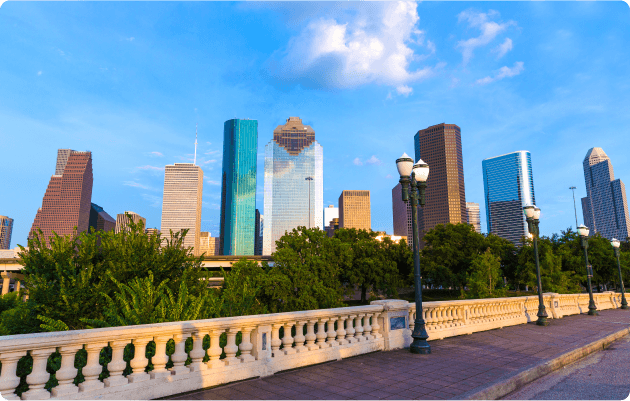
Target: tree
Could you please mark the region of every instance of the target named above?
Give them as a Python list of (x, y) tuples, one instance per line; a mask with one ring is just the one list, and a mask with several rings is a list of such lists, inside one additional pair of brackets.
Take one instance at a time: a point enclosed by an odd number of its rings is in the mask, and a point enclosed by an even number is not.
[(249, 261), (245, 258), (243, 258), (232, 265), (229, 272), (223, 272), (224, 276), (224, 281), (221, 294), (222, 304), (222, 316), (242, 316), (247, 315), (262, 314), (267, 312), (267, 307), (260, 300), (263, 282), (266, 272), (256, 261)]
[[(391, 240), (387, 238), (382, 242), (376, 240), (377, 233), (372, 231), (360, 230), (353, 228), (341, 228), (335, 232), (334, 238), (339, 240), (350, 249), (351, 263), (341, 271), (341, 280), (352, 288), (356, 285), (361, 291), (361, 302), (366, 303), (368, 290), (375, 292), (380, 290), (386, 292), (389, 297), (397, 295), (397, 287), (401, 282), (397, 262), (389, 258), (398, 251), (402, 253), (401, 247), (396, 248)], [(401, 263), (407, 262), (402, 255)]]
[(478, 255), (472, 260), (470, 272), (467, 276), (468, 287), (471, 289), (467, 296), (470, 298), (486, 298), (500, 296), (504, 296), (506, 289), (498, 289), (502, 283), (501, 279), (500, 258), (493, 255), (489, 248), (482, 254)]

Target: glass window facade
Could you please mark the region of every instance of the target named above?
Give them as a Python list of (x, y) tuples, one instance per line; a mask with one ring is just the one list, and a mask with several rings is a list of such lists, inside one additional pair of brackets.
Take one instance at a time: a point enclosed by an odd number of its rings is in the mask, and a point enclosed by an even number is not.
[(232, 119), (224, 122), (224, 139), (222, 185), (222, 195), (219, 249), (222, 255), (255, 255), (256, 224), (256, 184), (258, 137), (258, 120), (250, 120)]
[(531, 154), (527, 151), (519, 151), (504, 155), (486, 159), (482, 163), (488, 232), (510, 241), (516, 245), (520, 245), (521, 238), (527, 234), (527, 225), (523, 210), (524, 205), (535, 205), (534, 187), (531, 163)]
[(275, 250), (275, 242), (287, 232), (300, 226), (324, 228), (323, 221), (323, 148), (314, 138), (314, 132), (311, 127), (302, 125), (301, 120), (296, 117), (292, 117), (287, 120), (287, 124), (278, 127), (274, 132), (274, 139), (265, 146), (264, 214), (265, 218), (263, 237), (263, 255), (271, 255)]

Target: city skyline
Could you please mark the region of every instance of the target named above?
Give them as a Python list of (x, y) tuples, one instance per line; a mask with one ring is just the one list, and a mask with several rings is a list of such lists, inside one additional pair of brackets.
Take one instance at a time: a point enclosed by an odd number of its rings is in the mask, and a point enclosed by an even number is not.
[[(228, 118), (256, 118), (259, 122), (257, 207), (262, 210), (264, 148), (275, 127), (290, 115), (299, 115), (318, 132), (318, 140), (324, 147), (324, 205), (334, 204), (341, 190), (371, 190), (372, 229), (392, 233), (391, 189), (398, 181), (394, 161), (402, 152), (413, 153), (413, 134), (420, 128), (451, 121), (461, 127), (467, 201), (483, 203), (482, 159), (524, 148), (530, 150), (537, 173), (537, 202), (542, 210), (541, 234), (548, 235), (575, 225), (570, 185), (577, 186), (579, 224), (583, 218), (579, 200), (586, 195), (582, 166), (583, 154), (592, 147), (603, 147), (615, 164), (616, 179), (630, 180), (630, 164), (623, 152), (630, 144), (627, 134), (629, 99), (623, 93), (629, 82), (630, 39), (622, 33), (628, 29), (627, 6), (622, 3), (306, 3), (302, 4), (196, 3), (6, 3), (0, 9), (0, 29), (5, 62), (0, 68), (3, 79), (0, 95), (13, 101), (0, 105), (0, 140), (9, 151), (5, 156), (11, 196), (0, 201), (0, 214), (14, 218), (12, 246), (24, 245), (55, 163), (50, 154), (61, 148), (93, 150), (94, 200), (112, 215), (131, 209), (146, 217), (148, 227), (160, 227), (164, 165), (193, 160), (195, 123), (199, 123), (198, 163), (204, 170), (202, 231), (219, 232), (222, 126)], [(366, 69), (360, 74), (350, 74), (362, 53), (349, 50), (355, 36), (362, 28), (367, 38), (382, 44), (383, 52), (365, 61)], [(408, 49), (407, 64), (394, 72), (380, 68), (382, 61), (399, 49)], [(339, 32), (345, 26), (340, 50), (321, 47), (327, 41), (326, 32)], [(498, 28), (480, 44), (479, 40), (485, 26)], [(306, 63), (292, 72), (287, 66), (302, 58)], [(397, 28), (389, 31), (383, 22), (388, 15)], [(340, 68), (321, 68), (332, 60), (338, 60)], [(248, 54), (252, 63), (243, 62), (237, 55)], [(241, 21), (249, 21), (245, 29), (236, 29)], [(359, 39), (357, 50), (367, 49)]]

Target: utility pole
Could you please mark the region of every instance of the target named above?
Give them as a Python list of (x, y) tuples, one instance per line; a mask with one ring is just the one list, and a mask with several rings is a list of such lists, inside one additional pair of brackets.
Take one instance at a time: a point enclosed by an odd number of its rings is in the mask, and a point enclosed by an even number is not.
[(575, 192), (574, 192), (576, 188), (575, 186), (572, 186), (568, 189), (571, 189), (573, 193), (574, 210), (576, 223), (576, 229), (577, 231), (578, 223), (576, 207), (575, 196)]

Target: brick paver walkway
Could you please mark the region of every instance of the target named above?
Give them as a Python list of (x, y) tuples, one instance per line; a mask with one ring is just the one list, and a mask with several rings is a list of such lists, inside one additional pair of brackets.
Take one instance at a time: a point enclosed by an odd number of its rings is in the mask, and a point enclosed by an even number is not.
[(465, 393), (485, 386), (498, 379), (508, 378), (524, 368), (528, 368), (595, 341), (624, 328), (630, 326), (630, 310), (604, 310), (596, 317), (584, 315), (569, 316), (556, 320), (552, 319), (549, 327), (539, 327), (532, 323), (429, 342), (433, 349), (431, 355), (415, 355), (406, 350), (379, 352), (275, 374), (268, 377), (249, 380), (175, 396), (170, 399), (216, 400), (221, 399), (297, 399), (456, 399)]

